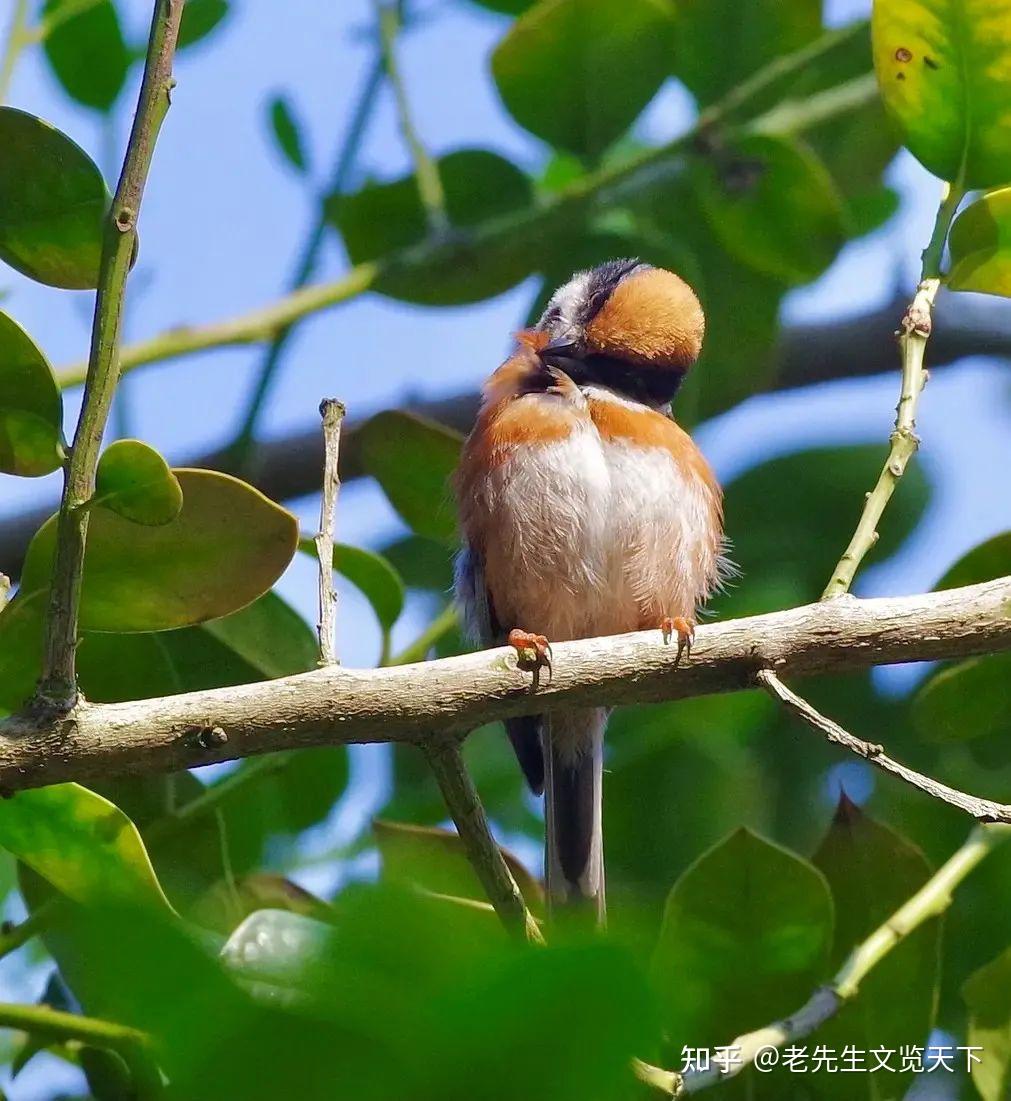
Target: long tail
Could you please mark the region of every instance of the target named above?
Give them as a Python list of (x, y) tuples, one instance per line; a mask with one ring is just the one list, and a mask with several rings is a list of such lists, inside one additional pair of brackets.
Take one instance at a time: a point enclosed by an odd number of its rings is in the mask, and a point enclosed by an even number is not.
[(545, 797), (546, 842), (545, 865), (549, 903), (553, 910), (562, 907), (587, 910), (595, 914), (597, 923), (603, 925), (606, 917), (602, 822), (603, 738), (608, 714), (606, 709), (596, 708), (555, 713), (544, 717)]

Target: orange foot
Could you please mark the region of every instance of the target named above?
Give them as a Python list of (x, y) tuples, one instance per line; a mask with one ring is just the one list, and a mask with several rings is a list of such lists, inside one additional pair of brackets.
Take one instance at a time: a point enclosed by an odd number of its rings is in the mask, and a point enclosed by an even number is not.
[(535, 677), (535, 687), (540, 668), (546, 667), (550, 676), (552, 669), (552, 657), (550, 644), (545, 636), (528, 632), (521, 629), (516, 628), (511, 630), (507, 638), (507, 644), (517, 651), (519, 668), (533, 670)]
[(695, 631), (695, 624), (682, 617), (671, 617), (667, 616), (662, 619), (660, 626), (665, 644), (669, 644), (673, 635), (676, 633), (678, 638), (678, 648), (675, 663), (675, 668), (680, 663), (683, 653), (690, 657)]

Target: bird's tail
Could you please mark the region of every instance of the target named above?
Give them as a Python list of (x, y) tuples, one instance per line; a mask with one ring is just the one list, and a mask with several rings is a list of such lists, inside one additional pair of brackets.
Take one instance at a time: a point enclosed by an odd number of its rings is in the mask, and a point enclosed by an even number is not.
[(546, 843), (545, 866), (549, 904), (552, 909), (579, 909), (595, 915), (598, 924), (603, 924), (606, 915), (602, 825), (603, 738), (608, 712), (600, 707), (551, 713), (544, 718), (545, 796)]

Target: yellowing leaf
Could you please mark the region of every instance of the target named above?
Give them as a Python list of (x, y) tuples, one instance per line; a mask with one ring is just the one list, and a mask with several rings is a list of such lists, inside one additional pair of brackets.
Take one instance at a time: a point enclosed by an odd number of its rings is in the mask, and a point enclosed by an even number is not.
[(96, 502), (135, 523), (156, 526), (171, 522), (180, 512), (183, 502), (179, 481), (158, 452), (139, 440), (122, 439), (113, 443), (102, 453), (97, 470), (96, 485)]
[(1003, 188), (986, 195), (963, 210), (952, 226), (949, 242), (952, 266), (946, 284), (953, 290), (974, 291), (1011, 297), (1011, 188)]
[(872, 19), (873, 57), (879, 85), (888, 112), (899, 125), (905, 143), (921, 163), (939, 177), (972, 189), (993, 187), (1011, 181), (1011, 0), (875, 0)]

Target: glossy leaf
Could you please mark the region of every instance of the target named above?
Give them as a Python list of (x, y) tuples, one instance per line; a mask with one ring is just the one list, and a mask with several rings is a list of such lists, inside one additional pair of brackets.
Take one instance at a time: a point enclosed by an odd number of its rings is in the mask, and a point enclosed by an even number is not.
[(937, 590), (944, 590), (983, 582), (1011, 574), (1011, 530), (992, 537), (969, 551), (948, 569), (934, 587)]
[(378, 480), (391, 503), (401, 517), (417, 534), (445, 542), (454, 542), (456, 538), (455, 512), (450, 480), (459, 458), (462, 438), (450, 429), (403, 411), (387, 411), (374, 416), (359, 430), (358, 438), (361, 460), (365, 470)]
[(767, 135), (749, 135), (696, 166), (695, 176), (700, 201), (715, 235), (733, 255), (761, 272), (792, 284), (807, 282), (817, 277), (828, 267), (847, 237), (842, 201), (826, 168), (811, 150), (797, 142)]
[(1011, 297), (1011, 188), (1004, 188), (990, 193), (977, 200), (959, 214), (952, 227), (949, 239), (951, 267), (946, 283), (953, 290), (973, 291)]
[(506, 108), (521, 125), (550, 144), (591, 160), (622, 135), (654, 96), (670, 70), (674, 7), (669, 0), (542, 0), (517, 19), (492, 56), (492, 73)]
[(72, 290), (97, 287), (103, 232), (103, 218), (111, 200), (98, 168), (83, 150), (49, 123), (22, 111), (0, 105), (0, 147), (5, 151), (0, 163), (0, 258), (35, 281)]
[(230, 13), (230, 6), (227, 0), (187, 0), (181, 20), (177, 48), (181, 50), (200, 42), (214, 31)]
[[(410, 273), (399, 272), (395, 266), (380, 275), (375, 288), (396, 298), (426, 304), (441, 305), (469, 303), (503, 292), (534, 270), (545, 233), (545, 226), (527, 227), (520, 233), (503, 233), (467, 245), (461, 234), (450, 233), (450, 239), (430, 245), (425, 264)], [(352, 195), (333, 195), (327, 202), (328, 219), (339, 229), (353, 264), (379, 259), (425, 240), (429, 235), (426, 217), (413, 174), (391, 182), (372, 183)], [(464, 149), (439, 158), (438, 169), (445, 194), (447, 215), (454, 230), (464, 231), (528, 207), (531, 200), (530, 181), (513, 163), (488, 150)]]
[(715, 1046), (756, 1026), (756, 1022), (775, 1020), (801, 1005), (824, 977), (832, 938), (833, 910), (829, 889), (821, 873), (799, 857), (741, 828), (703, 855), (677, 880), (669, 895), (652, 966), (652, 978), (661, 996), (665, 1032), (673, 1038), (690, 1037), (692, 1046)]
[[(353, 583), (368, 599), (384, 632), (391, 629), (403, 610), (405, 593), (404, 582), (387, 557), (362, 548), (345, 544), (335, 544), (333, 554), (333, 569)], [(317, 557), (315, 541), (310, 538), (302, 538), (299, 543), (299, 549), (312, 557)]]
[(47, 359), (31, 338), (12, 318), (0, 311), (0, 472), (24, 476), (42, 476), (58, 468), (62, 461), (62, 429), (63, 409), (59, 387)]
[(699, 0), (678, 0), (672, 71), (693, 93), (701, 105), (708, 105), (772, 61), (801, 47), (818, 36), (821, 30), (821, 4), (818, 0)]
[[(409, 883), (441, 895), (486, 901), (486, 895), (466, 854), (459, 834), (452, 830), (377, 819), (373, 823), (373, 830), (382, 861), (383, 874), (391, 880)], [(529, 907), (539, 907), (543, 901), (543, 892), (539, 883), (514, 855), (503, 849), (502, 853)]]
[(82, 6), (78, 0), (47, 0), (43, 10), (43, 26), (50, 20), (53, 27), (45, 34), (44, 45), (46, 56), (54, 73), (66, 92), (79, 103), (104, 112), (109, 111), (117, 99), (126, 81), (132, 59), (124, 38), (117, 11), (111, 0), (97, 0)]
[[(932, 870), (921, 851), (888, 827), (870, 818), (843, 794), (830, 827), (811, 861), (827, 878), (833, 896), (836, 921), (830, 969), (839, 968), (850, 953), (926, 882)], [(819, 1030), (819, 1042), (840, 1053), (849, 1044), (863, 1052), (882, 1047), (897, 1050), (906, 1045), (922, 1044), (933, 1026), (940, 966), (940, 923), (936, 918), (920, 926), (898, 944), (862, 982), (857, 999)], [(912, 1083), (911, 1074), (887, 1073), (887, 1081), (870, 1083), (865, 1076), (826, 1073), (818, 1076), (817, 1095), (855, 1101), (858, 1095), (876, 1099), (901, 1098)]]
[(148, 445), (138, 440), (122, 439), (111, 444), (101, 455), (96, 474), (96, 503), (135, 523), (152, 526), (157, 526), (169, 523), (177, 517), (183, 506), (182, 492), (179, 482), (162, 456)]
[(994, 187), (1011, 181), (1011, 0), (875, 0), (872, 19), (873, 54), (879, 85), (888, 112), (897, 123), (907, 146), (922, 164), (940, 178), (973, 189)]
[[(96, 510), (90, 520), (82, 592), (80, 621), (82, 630), (123, 632), (169, 630), (230, 614), (251, 603), (273, 585), (293, 556), (298, 538), (297, 520), (291, 514), (239, 480), (210, 470), (176, 470), (183, 493), (183, 508), (174, 521), (155, 528), (135, 524), (107, 510)], [(22, 575), (22, 588), (28, 594), (48, 587), (56, 536), (55, 516), (40, 529), (29, 546)]]
[[(333, 934), (328, 925), (300, 914), (278, 909), (261, 909), (247, 916), (231, 935), (220, 953), (225, 964), (243, 978), (274, 987), (298, 987), (303, 983), (307, 969), (319, 966), (319, 960)], [(266, 992), (260, 987), (260, 997)]]
[(274, 97), (269, 104), (269, 116), (272, 133), (277, 146), (289, 164), (302, 174), (308, 170), (308, 163), (301, 136), (301, 129), (293, 113), (293, 109), (288, 99), (280, 95)]
[(962, 994), (969, 1013), (967, 1044), (981, 1048), (978, 1059), (971, 1067), (972, 1081), (983, 1101), (1005, 1101), (1011, 1089), (1011, 947), (996, 958), (970, 975), (962, 989)]
[(0, 844), (69, 897), (86, 905), (119, 902), (167, 904), (141, 839), (131, 820), (111, 802), (75, 783), (22, 791), (0, 803)]

